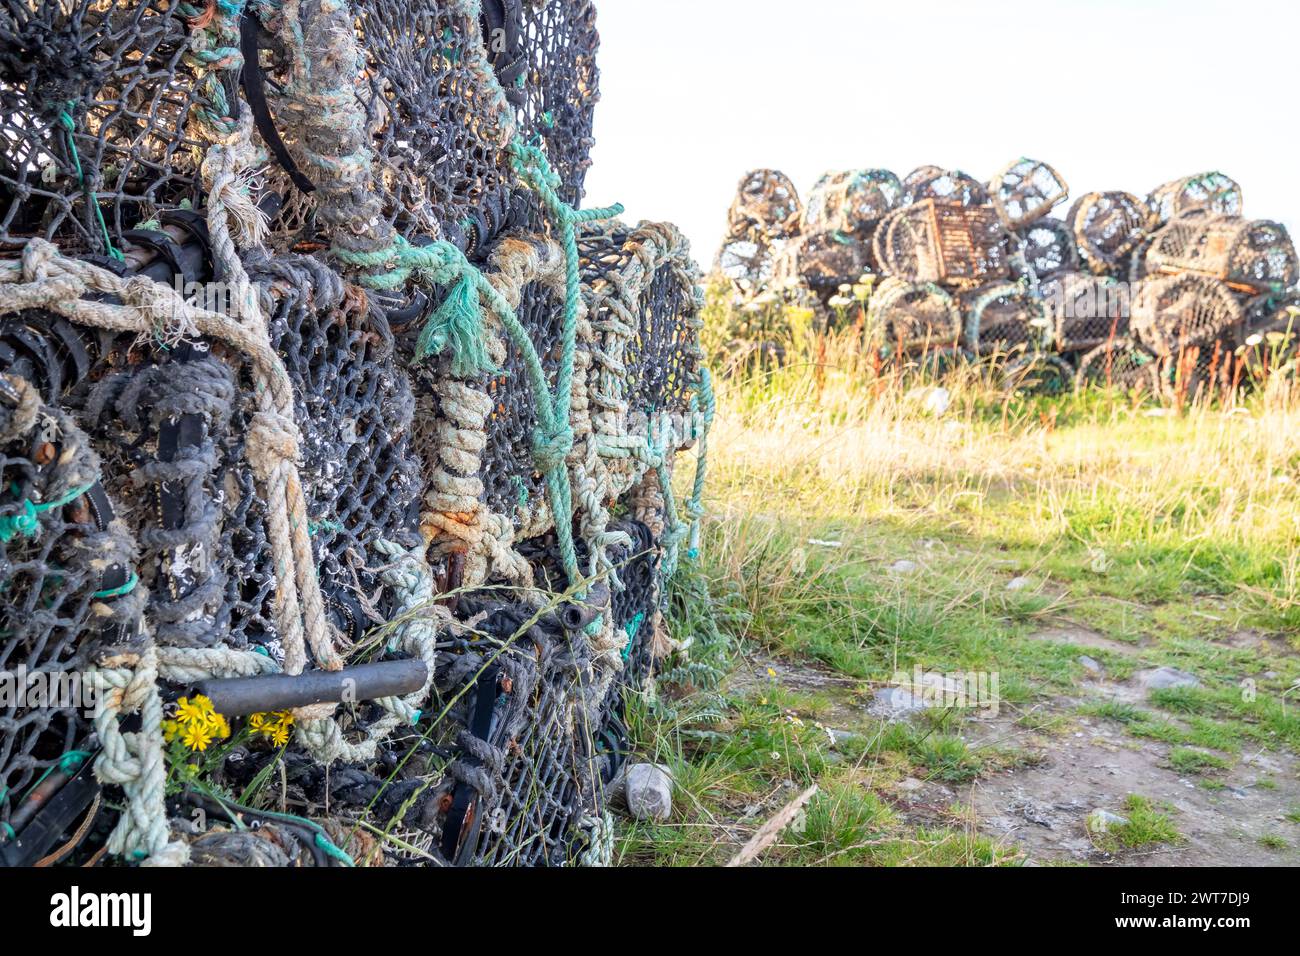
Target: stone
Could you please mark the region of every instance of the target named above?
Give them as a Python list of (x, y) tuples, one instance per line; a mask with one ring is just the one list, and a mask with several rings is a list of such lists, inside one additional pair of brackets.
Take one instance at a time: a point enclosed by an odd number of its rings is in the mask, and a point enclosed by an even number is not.
[(1012, 592), (1021, 591), (1031, 587), (1033, 582), (1030, 578), (1022, 576), (1017, 576), (1007, 583), (1006, 590)]
[(906, 559), (902, 559), (895, 562), (890, 566), (890, 571), (897, 574), (909, 574), (915, 572), (919, 566), (914, 562)]
[(1135, 676), (1138, 684), (1148, 691), (1184, 687), (1200, 687), (1200, 682), (1193, 674), (1171, 667), (1163, 666), (1138, 672)]
[(638, 763), (630, 766), (625, 777), (624, 790), (625, 801), (629, 811), (634, 818), (641, 820), (665, 821), (671, 816), (673, 782), (671, 773), (668, 767), (661, 765)]
[(1101, 676), (1104, 672), (1104, 668), (1100, 662), (1089, 656), (1082, 655), (1077, 658), (1078, 663), (1095, 676)]
[(1102, 808), (1093, 810), (1087, 817), (1087, 830), (1092, 833), (1107, 833), (1112, 827), (1125, 825), (1129, 822), (1127, 818)]
[(831, 748), (839, 749), (846, 745), (850, 745), (856, 740), (860, 739), (861, 735), (850, 731), (842, 730), (829, 727), (825, 729), (830, 741)]
[(925, 709), (926, 705), (922, 695), (904, 687), (890, 687), (877, 690), (868, 709), (872, 714), (892, 720), (899, 720)]

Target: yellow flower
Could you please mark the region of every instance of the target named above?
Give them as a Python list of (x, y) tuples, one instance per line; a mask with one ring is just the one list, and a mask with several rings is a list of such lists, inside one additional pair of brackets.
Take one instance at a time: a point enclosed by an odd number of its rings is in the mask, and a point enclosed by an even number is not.
[(164, 720), (161, 725), (165, 741), (169, 743), (175, 740), (180, 732), (180, 728), (176, 720)]
[(199, 724), (191, 723), (184, 729), (182, 738), (183, 742), (191, 751), (200, 752), (205, 751), (212, 742), (212, 735), (208, 728)]
[(181, 697), (177, 702), (177, 713), (176, 718), (178, 722), (184, 725), (195, 723), (203, 724), (207, 719), (201, 702), (209, 700), (201, 696), (197, 696), (193, 701), (186, 697)]
[(200, 728), (206, 730), (211, 737), (226, 738), (231, 734), (228, 722), (224, 717), (216, 712), (210, 699), (202, 695), (197, 695), (193, 698), (180, 698), (177, 702), (176, 723), (183, 728)]
[(288, 742), (290, 729), (294, 722), (294, 715), (289, 711), (256, 714), (249, 718), (249, 726), (254, 731), (277, 745), (282, 745)]

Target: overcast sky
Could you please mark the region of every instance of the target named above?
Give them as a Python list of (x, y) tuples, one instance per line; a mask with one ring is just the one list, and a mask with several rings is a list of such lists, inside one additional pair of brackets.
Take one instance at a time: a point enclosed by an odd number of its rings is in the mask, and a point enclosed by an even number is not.
[(1176, 0), (893, 0), (604, 0), (598, 3), (602, 99), (596, 111), (594, 165), (587, 178), (587, 204), (625, 203), (629, 219), (671, 220), (683, 228), (702, 264), (711, 262), (734, 188), (745, 169), (771, 165), (791, 175), (802, 194), (827, 169), (885, 167), (901, 176), (922, 163), (960, 168), (985, 181), (1005, 162), (1023, 155), (1053, 163), (1076, 196), (1091, 190), (1122, 189), (1142, 195), (1161, 182), (1199, 171), (1221, 169), (1242, 183), (1246, 215), (1300, 226), (1295, 91), (1300, 80), (1300, 2)]

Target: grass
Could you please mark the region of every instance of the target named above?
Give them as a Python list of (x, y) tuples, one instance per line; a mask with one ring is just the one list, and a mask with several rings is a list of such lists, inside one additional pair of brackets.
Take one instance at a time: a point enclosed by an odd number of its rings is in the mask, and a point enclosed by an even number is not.
[(1140, 850), (1178, 842), (1181, 838), (1171, 816), (1148, 798), (1131, 793), (1124, 802), (1124, 822), (1113, 824), (1103, 830), (1094, 832), (1092, 838), (1095, 845), (1109, 853)]
[[(960, 365), (938, 381), (878, 367), (847, 315), (844, 332), (818, 334), (804, 314), (731, 314), (715, 294), (708, 307), (718, 406), (710, 447), (705, 543), (695, 574), (739, 652), (824, 667), (835, 679), (830, 692), (724, 686), (710, 726), (648, 718), (638, 729), (639, 747), (671, 756), (684, 773), (683, 805), (669, 825), (625, 831), (621, 853), (630, 861), (668, 863), (721, 862), (777, 808), (784, 784), (821, 786), (801, 838), (788, 834), (763, 857), (768, 863), (1015, 862), (1013, 847), (984, 845), (967, 809), (929, 807), (926, 820), (902, 808), (897, 787), (909, 778), (957, 792), (984, 776), (1033, 761), (1035, 755), (972, 745), (962, 730), (962, 716), (885, 726), (864, 716), (870, 695), (901, 672), (997, 674), (1000, 706), (1046, 744), (1074, 732), (1077, 717), (1103, 718), (1138, 743), (1169, 745), (1168, 766), (1210, 779), (1245, 747), (1300, 751), (1300, 701), (1286, 698), (1300, 665), (1300, 392), (1285, 382), (1211, 403), (1172, 405), (1102, 390), (1048, 398), (1004, 393), (987, 369)], [(1084, 653), (1102, 663), (1108, 681), (1124, 681), (1143, 668), (1169, 665), (1194, 672), (1202, 687), (1156, 693), (1142, 704), (1080, 700)], [(743, 322), (780, 344), (782, 364), (735, 358), (725, 345)], [(1066, 626), (1086, 635), (1075, 641), (1037, 639), (1045, 630)], [(833, 747), (820, 724), (856, 733), (853, 744)], [(926, 410), (943, 388), (949, 405), (941, 415)]]
[(1229, 763), (1223, 758), (1208, 752), (1187, 747), (1175, 747), (1169, 754), (1169, 763), (1176, 770), (1182, 773), (1197, 775), (1225, 770), (1229, 767)]

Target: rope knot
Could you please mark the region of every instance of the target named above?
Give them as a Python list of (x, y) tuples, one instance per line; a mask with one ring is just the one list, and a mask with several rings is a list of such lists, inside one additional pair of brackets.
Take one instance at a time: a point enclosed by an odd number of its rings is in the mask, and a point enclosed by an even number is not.
[(122, 294), (124, 303), (133, 307), (145, 317), (153, 329), (157, 341), (168, 346), (173, 345), (186, 338), (197, 338), (199, 333), (183, 301), (172, 289), (145, 276), (133, 276), (125, 282)]
[(572, 449), (575, 439), (573, 428), (568, 422), (563, 422), (549, 433), (539, 428), (534, 438), (533, 449), (534, 462), (539, 470), (545, 473), (551, 472), (563, 465)]
[(43, 239), (33, 238), (25, 246), (22, 253), (22, 270), (24, 281), (29, 282), (40, 281), (49, 277), (51, 273), (51, 265), (58, 256), (58, 250), (53, 244)]

